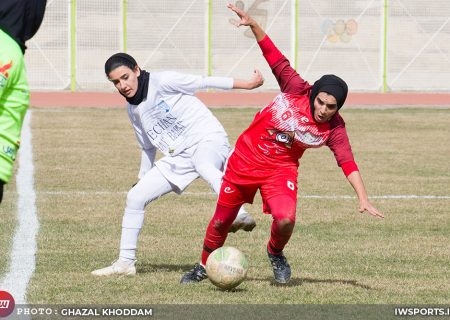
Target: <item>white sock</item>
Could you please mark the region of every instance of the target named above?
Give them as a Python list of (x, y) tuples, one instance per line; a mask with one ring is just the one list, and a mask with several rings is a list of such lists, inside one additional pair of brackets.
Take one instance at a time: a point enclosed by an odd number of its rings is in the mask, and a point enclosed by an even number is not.
[(140, 231), (140, 229), (134, 229), (122, 228), (122, 236), (121, 240), (120, 247), (119, 259), (123, 261), (129, 262), (137, 260), (136, 259), (136, 245)]
[(119, 259), (123, 261), (131, 262), (136, 260), (136, 253), (138, 238), (141, 229), (143, 225), (144, 219), (144, 210), (134, 210), (126, 208), (122, 223), (122, 231), (120, 245), (120, 250)]

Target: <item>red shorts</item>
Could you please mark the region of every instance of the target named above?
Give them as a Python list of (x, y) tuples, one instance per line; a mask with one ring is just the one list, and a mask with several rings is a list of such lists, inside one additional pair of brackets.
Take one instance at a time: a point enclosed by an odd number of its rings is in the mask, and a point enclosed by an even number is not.
[(253, 203), (254, 197), (259, 188), (263, 202), (263, 209), (264, 213), (270, 213), (270, 209), (267, 204), (267, 200), (275, 196), (282, 195), (287, 195), (293, 199), (295, 204), (297, 197), (297, 179), (298, 173), (296, 167), (281, 168), (277, 168), (273, 170), (258, 170), (255, 168), (243, 168), (244, 163), (238, 159), (230, 159), (233, 163), (228, 163), (223, 180), (218, 200), (218, 204), (227, 207), (234, 207), (239, 206), (245, 203)]

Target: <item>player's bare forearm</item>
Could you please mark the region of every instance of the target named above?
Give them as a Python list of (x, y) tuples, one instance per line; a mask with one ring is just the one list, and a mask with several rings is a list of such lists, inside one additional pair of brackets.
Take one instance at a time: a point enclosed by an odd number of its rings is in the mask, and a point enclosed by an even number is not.
[(249, 26), (255, 37), (258, 42), (262, 40), (266, 35), (264, 31), (255, 20), (244, 11), (232, 4), (228, 4), (227, 6), (228, 8), (236, 13), (240, 19), (235, 25), (238, 27), (242, 25), (245, 26)]
[(356, 193), (360, 201), (364, 201), (368, 199), (368, 197), (361, 175), (359, 171), (352, 171), (347, 177), (348, 180), (352, 186)]
[(234, 78), (233, 85), (233, 89), (245, 89), (250, 90), (259, 87), (264, 83), (264, 79), (260, 71), (256, 69), (255, 68), (254, 72), (249, 80), (235, 79)]
[(369, 202), (368, 197), (361, 175), (359, 171), (354, 171), (348, 175), (347, 178), (350, 183), (355, 191), (359, 200), (359, 209), (358, 209), (361, 213), (366, 211), (370, 214), (376, 217), (384, 218), (384, 215)]

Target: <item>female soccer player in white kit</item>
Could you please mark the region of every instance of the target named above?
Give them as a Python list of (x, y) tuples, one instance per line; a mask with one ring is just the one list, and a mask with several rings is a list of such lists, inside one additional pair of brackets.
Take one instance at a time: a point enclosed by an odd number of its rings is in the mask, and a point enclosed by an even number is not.
[[(194, 96), (196, 90), (208, 88), (229, 89), (252, 89), (261, 86), (264, 82), (261, 74), (257, 69), (249, 80), (242, 80), (225, 77), (205, 77), (169, 71), (149, 73), (140, 69), (133, 57), (124, 53), (116, 53), (105, 62), (105, 73), (121, 95), (125, 97), (128, 103), (128, 114), (135, 131), (137, 139), (142, 149), (142, 155), (138, 183), (128, 192), (126, 206), (123, 218), (119, 258), (111, 266), (93, 271), (92, 275), (103, 276), (118, 274), (136, 275), (136, 252), (138, 236), (144, 221), (144, 211), (147, 204), (172, 191), (180, 194), (192, 182), (200, 176), (211, 186), (215, 193), (219, 194), (224, 165), (230, 150), (227, 134), (218, 120), (199, 99)], [(250, 232), (255, 226), (254, 220), (242, 207), (231, 231), (242, 229)], [(155, 162), (156, 149), (164, 154), (163, 158)]]

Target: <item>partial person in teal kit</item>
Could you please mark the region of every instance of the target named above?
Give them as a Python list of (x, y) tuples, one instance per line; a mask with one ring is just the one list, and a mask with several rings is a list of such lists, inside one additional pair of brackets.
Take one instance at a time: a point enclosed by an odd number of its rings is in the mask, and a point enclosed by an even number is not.
[(29, 106), (29, 89), (24, 60), (24, 54), (26, 49), (25, 42), (33, 37), (39, 28), (43, 19), (46, 6), (46, 0), (1, 0), (0, 3), (0, 203), (3, 197), (3, 186), (9, 182), (13, 174), (13, 166), (20, 143), (20, 134), (24, 117)]

